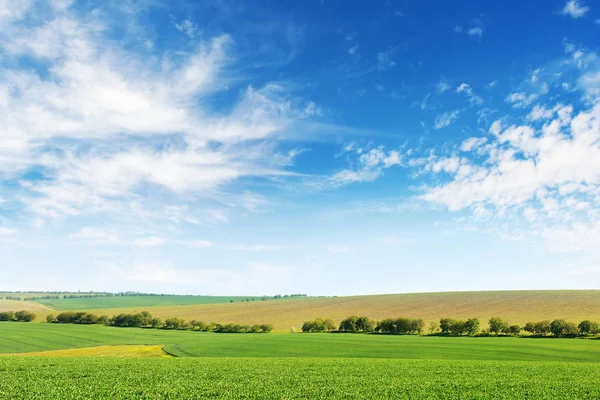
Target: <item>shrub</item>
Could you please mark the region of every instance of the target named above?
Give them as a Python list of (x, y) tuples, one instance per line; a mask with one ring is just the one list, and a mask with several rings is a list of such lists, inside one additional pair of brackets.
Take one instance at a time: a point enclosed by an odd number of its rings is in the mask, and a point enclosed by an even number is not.
[(533, 322), (529, 322), (524, 326), (524, 330), (534, 335), (539, 336), (546, 335), (551, 332), (551, 330), (550, 325), (551, 325), (550, 321), (544, 320), (545, 321)]
[(0, 312), (0, 321), (14, 321), (15, 319), (15, 313), (11, 311), (6, 311), (8, 312)]
[(515, 336), (520, 334), (521, 328), (519, 325), (512, 325), (510, 326), (509, 326), (506, 332), (507, 334)]
[(509, 327), (509, 326), (508, 322), (497, 317), (493, 317), (488, 321), (490, 333), (491, 332), (497, 335), (500, 333), (505, 333)]
[(580, 322), (578, 326), (579, 333), (582, 335), (596, 335), (599, 331), (599, 326), (597, 322), (594, 322), (589, 320), (585, 320)]
[(30, 312), (26, 311), (19, 311), (15, 313), (15, 321), (30, 322), (36, 319), (36, 315)]

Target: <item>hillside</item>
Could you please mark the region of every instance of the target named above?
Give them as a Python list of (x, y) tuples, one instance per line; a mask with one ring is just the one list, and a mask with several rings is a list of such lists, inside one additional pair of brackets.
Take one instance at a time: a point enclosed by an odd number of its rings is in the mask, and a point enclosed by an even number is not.
[[(192, 305), (213, 304), (228, 303), (232, 301), (239, 302), (246, 300), (247, 296), (185, 296), (166, 295), (162, 296), (118, 296), (108, 297), (49, 299), (39, 300), (38, 302), (56, 310), (83, 310), (105, 308), (150, 307), (157, 306), (175, 306)], [(256, 296), (247, 298), (250, 300), (260, 301), (260, 296)]]
[(44, 315), (53, 311), (52, 309), (42, 304), (34, 302), (26, 301), (10, 300), (2, 299), (0, 302), (0, 312), (7, 311), (18, 311), (23, 310), (30, 311), (35, 313), (39, 316)]
[[(442, 317), (463, 318), (477, 317), (484, 321), (493, 316), (497, 316), (507, 319), (512, 323), (522, 324), (534, 320), (561, 318), (578, 322), (583, 319), (600, 320), (600, 291), (590, 290), (563, 290), (559, 291), (509, 291), (424, 293), (290, 299), (283, 301), (264, 301), (212, 304), (165, 306), (146, 306), (122, 308), (101, 308), (91, 311), (100, 315), (111, 315), (122, 312), (150, 311), (154, 315), (164, 318), (173, 316), (188, 319), (196, 319), (208, 322), (226, 323), (230, 322), (251, 324), (258, 323), (272, 323), (276, 330), (286, 331), (293, 327), (299, 329), (304, 321), (318, 317), (331, 318), (337, 321), (351, 315), (362, 315), (377, 319), (402, 316), (416, 318), (422, 318), (427, 321), (438, 321)], [(42, 311), (39, 320), (46, 315)]]

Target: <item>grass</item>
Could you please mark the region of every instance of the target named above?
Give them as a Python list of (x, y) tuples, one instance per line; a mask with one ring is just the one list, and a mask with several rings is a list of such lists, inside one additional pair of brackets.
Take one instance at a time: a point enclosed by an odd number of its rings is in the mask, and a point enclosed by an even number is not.
[(523, 399), (567, 399), (600, 398), (600, 364), (503, 362), (499, 361), (462, 361), (304, 358), (299, 359), (279, 358), (130, 359), (120, 358), (33, 358), (0, 358), (0, 398), (21, 399), (39, 398), (48, 399), (161, 399), (165, 398), (244, 399), (302, 399), (317, 398), (340, 399), (496, 399), (500, 398)]
[(117, 345), (115, 346), (101, 346), (85, 348), (80, 348), (37, 352), (25, 353), (15, 353), (2, 355), (13, 357), (137, 357), (174, 357), (165, 352), (162, 345)]
[[(35, 301), (55, 310), (85, 310), (102, 308), (107, 309), (119, 308), (142, 307), (169, 306), (182, 306), (212, 304), (229, 303), (232, 299), (235, 303), (247, 299), (252, 299), (252, 297), (232, 296), (178, 296), (166, 295), (164, 296), (122, 296), (68, 299), (47, 299)], [(260, 296), (255, 296), (256, 301), (260, 301)]]
[[(157, 307), (143, 306), (124, 308), (105, 308), (89, 310), (100, 315), (111, 315), (122, 312), (128, 313), (146, 310), (162, 318), (177, 317), (189, 320), (195, 319), (207, 322), (255, 324), (266, 323), (272, 324), (277, 331), (289, 331), (291, 327), (300, 328), (303, 322), (317, 317), (330, 318), (338, 321), (351, 315), (364, 315), (378, 320), (386, 318), (403, 316), (413, 318), (422, 318), (426, 321), (438, 321), (442, 317), (465, 318), (478, 317), (484, 326), (490, 317), (497, 316), (507, 319), (512, 323), (524, 325), (528, 321), (561, 318), (579, 323), (583, 319), (600, 320), (600, 291), (590, 290), (574, 290), (570, 291), (507, 291), (398, 294), (342, 297), (289, 299), (284, 301), (276, 300), (237, 303), (158, 306)], [(74, 300), (73, 307), (84, 304), (83, 300)], [(43, 319), (46, 313), (40, 313), (39, 317)]]
[(134, 328), (121, 328), (98, 326), (44, 324), (5, 322), (0, 324), (0, 353), (19, 353), (113, 345), (163, 345), (166, 351), (179, 357), (310, 357), (375, 358), (465, 360), (548, 361), (600, 363), (600, 340), (568, 339), (486, 338), (464, 338), (345, 334), (220, 334), (185, 331), (169, 331)]

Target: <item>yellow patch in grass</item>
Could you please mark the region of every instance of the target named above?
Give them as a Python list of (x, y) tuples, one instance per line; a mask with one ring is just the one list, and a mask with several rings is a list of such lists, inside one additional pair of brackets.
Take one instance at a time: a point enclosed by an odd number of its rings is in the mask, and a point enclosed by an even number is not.
[(117, 345), (115, 346), (103, 346), (83, 348), (69, 349), (49, 351), (21, 353), (4, 354), (7, 356), (22, 356), (26, 357), (31, 356), (74, 357), (173, 357), (163, 350), (163, 345)]

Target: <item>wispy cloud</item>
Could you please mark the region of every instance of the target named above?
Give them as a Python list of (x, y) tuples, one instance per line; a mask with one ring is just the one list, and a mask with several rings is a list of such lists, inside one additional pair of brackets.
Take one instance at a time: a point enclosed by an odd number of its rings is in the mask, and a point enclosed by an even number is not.
[(455, 111), (447, 112), (438, 115), (435, 119), (434, 124), (434, 128), (437, 129), (441, 129), (449, 126), (450, 125), (459, 118), (460, 111), (458, 110), (453, 110)]
[(589, 11), (589, 7), (585, 6), (582, 1), (576, 0), (570, 0), (566, 2), (566, 3), (562, 11), (563, 14), (571, 16), (573, 18), (580, 18), (584, 16)]

